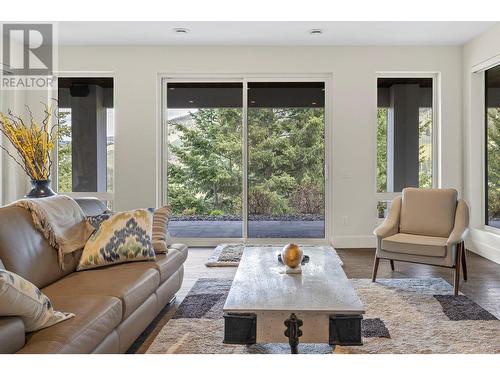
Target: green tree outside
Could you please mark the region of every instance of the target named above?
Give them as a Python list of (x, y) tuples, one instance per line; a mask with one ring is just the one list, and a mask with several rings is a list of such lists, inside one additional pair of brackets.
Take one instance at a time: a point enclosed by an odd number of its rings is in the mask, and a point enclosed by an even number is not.
[(64, 109), (59, 109), (59, 132), (58, 155), (58, 192), (72, 192), (72, 160), (71, 137), (71, 112)]
[(487, 136), (487, 168), (488, 210), (488, 219), (497, 221), (500, 220), (500, 108), (488, 108), (487, 113)]
[(377, 192), (387, 192), (387, 134), (388, 108), (384, 107), (378, 107), (377, 110)]
[[(324, 203), (324, 110), (319, 108), (251, 108), (248, 112), (248, 152), (249, 214), (275, 214), (304, 213), (323, 214)], [(242, 215), (242, 113), (240, 109), (225, 108), (199, 110), (191, 112), (189, 124), (175, 119), (169, 122), (169, 139), (174, 140), (169, 143), (168, 196), (174, 212), (179, 215), (200, 214), (219, 214)]]
[[(419, 188), (432, 188), (432, 108), (420, 108), (419, 115)], [(388, 113), (389, 109), (386, 107), (378, 107), (377, 112), (377, 192), (387, 192), (387, 141)]]

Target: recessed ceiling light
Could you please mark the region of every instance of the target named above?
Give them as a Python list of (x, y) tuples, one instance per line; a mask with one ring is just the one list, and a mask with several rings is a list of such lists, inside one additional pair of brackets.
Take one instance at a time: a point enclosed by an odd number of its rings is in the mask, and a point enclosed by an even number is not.
[(312, 102), (312, 105), (316, 105), (317, 103), (316, 102)]
[(323, 33), (323, 30), (321, 29), (312, 29), (308, 32), (312, 35), (319, 35)]
[(255, 104), (256, 103), (255, 100), (251, 100), (250, 102), (251, 104)]
[(194, 103), (194, 100), (189, 100), (188, 102), (192, 104)]
[(174, 28), (173, 31), (177, 34), (187, 34), (189, 33), (189, 29), (185, 28)]

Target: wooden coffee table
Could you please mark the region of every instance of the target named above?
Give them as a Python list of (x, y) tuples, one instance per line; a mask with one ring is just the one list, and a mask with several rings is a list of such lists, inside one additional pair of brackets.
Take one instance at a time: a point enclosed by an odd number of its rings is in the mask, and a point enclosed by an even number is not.
[(279, 247), (246, 247), (244, 252), (229, 293), (223, 309), (225, 322), (224, 343), (248, 345), (259, 343), (290, 343), (291, 353), (297, 353), (299, 341), (306, 343), (327, 343), (331, 345), (362, 345), (361, 334), (361, 322), (364, 308), (354, 289), (337, 260), (330, 247), (302, 247), (304, 254), (310, 256), (310, 261), (302, 267), (302, 274), (286, 274), (284, 265), (278, 261)]

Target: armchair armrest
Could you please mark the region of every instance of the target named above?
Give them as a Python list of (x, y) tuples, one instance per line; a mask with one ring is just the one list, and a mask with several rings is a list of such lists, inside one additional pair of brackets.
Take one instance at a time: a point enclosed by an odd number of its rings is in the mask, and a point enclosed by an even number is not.
[(391, 207), (387, 216), (383, 223), (375, 229), (373, 233), (379, 238), (384, 238), (398, 233), (399, 229), (400, 212), (401, 210), (402, 197), (400, 196), (395, 198), (394, 198), (392, 202)]
[(468, 233), (469, 219), (469, 208), (466, 202), (462, 199), (460, 199), (457, 204), (457, 208), (456, 209), (454, 227), (448, 238), (447, 242), (447, 246), (454, 245), (463, 242)]

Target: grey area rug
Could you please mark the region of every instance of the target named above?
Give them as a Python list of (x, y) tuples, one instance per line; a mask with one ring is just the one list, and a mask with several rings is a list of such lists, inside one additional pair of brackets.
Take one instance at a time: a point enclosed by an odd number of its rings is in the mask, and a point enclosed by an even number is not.
[[(237, 267), (241, 259), (245, 246), (250, 247), (276, 247), (277, 253), (285, 244), (280, 246), (274, 245), (246, 245), (242, 243), (236, 244), (221, 244), (216, 247), (208, 259), (205, 265), (208, 267)], [(333, 248), (329, 246), (324, 246), (333, 252), (339, 263), (343, 266), (343, 263), (341, 259)], [(307, 249), (312, 247), (310, 246), (301, 246), (301, 247), (307, 255)]]
[[(464, 295), (453, 297), (451, 285), (441, 278), (413, 279), (379, 279), (375, 284), (367, 279), (353, 279), (352, 282), (366, 309), (362, 326), (363, 346), (342, 347), (338, 346), (333, 348), (325, 344), (299, 344), (299, 352), (305, 354), (354, 353), (500, 353), (500, 320)], [(174, 316), (161, 330), (147, 351), (151, 354), (177, 353), (192, 354), (257, 353), (282, 354), (289, 353), (289, 346), (285, 344), (260, 344), (245, 346), (223, 344), (223, 326), (222, 309), (231, 284), (230, 279), (199, 279), (179, 307)]]

